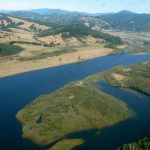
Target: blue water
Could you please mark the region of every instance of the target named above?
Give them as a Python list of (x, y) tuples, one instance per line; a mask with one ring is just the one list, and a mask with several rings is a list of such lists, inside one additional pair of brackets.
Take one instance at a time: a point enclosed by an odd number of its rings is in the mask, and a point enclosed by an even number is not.
[(140, 93), (136, 91), (120, 88), (118, 88), (110, 86), (103, 82), (97, 82), (97, 87), (104, 92), (118, 98), (118, 100), (123, 100), (128, 106), (131, 109), (136, 113), (136, 116), (109, 127), (102, 129), (97, 130), (99, 129), (88, 130), (68, 135), (68, 138), (72, 139), (73, 138), (80, 138), (86, 140), (85, 144), (84, 144), (77, 148), (74, 149), (77, 150), (115, 150), (122, 145), (126, 143), (129, 143), (134, 142), (141, 139), (145, 137), (150, 137), (150, 96)]
[[(111, 68), (119, 65), (123, 65), (127, 66), (141, 62), (150, 60), (150, 55), (131, 55), (125, 54), (127, 55), (117, 55), (101, 57), (82, 62), (56, 67), (35, 71), (30, 72), (4, 78), (0, 78), (0, 136), (0, 149), (5, 150), (11, 150), (9, 149), (18, 150), (40, 150), (44, 148), (35, 144), (28, 140), (23, 139), (21, 136), (22, 135), (21, 130), (21, 126), (19, 122), (15, 118), (16, 113), (21, 109), (27, 104), (40, 95), (48, 93), (56, 90), (68, 83), (76, 80), (80, 80), (88, 76)], [(114, 145), (112, 141), (109, 145)], [(95, 149), (99, 142), (95, 145)], [(108, 134), (108, 139), (110, 136)], [(101, 140), (103, 141), (103, 137)]]

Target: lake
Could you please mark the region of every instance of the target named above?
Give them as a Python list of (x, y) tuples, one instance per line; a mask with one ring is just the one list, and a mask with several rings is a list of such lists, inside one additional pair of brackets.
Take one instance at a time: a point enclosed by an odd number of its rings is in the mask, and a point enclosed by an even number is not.
[[(9, 149), (18, 150), (40, 150), (45, 149), (45, 147), (39, 146), (33, 143), (29, 140), (22, 138), (21, 125), (15, 118), (16, 113), (21, 109), (27, 104), (29, 103), (34, 99), (42, 94), (46, 94), (54, 91), (60, 88), (66, 84), (74, 81), (83, 79), (90, 75), (110, 69), (115, 66), (122, 65), (126, 66), (138, 63), (144, 61), (150, 60), (150, 54), (134, 55), (127, 54), (121, 55), (113, 55), (101, 57), (85, 61), (78, 63), (71, 64), (55, 67), (24, 73), (4, 78), (0, 78), (0, 139), (0, 149), (5, 150), (11, 150)], [(124, 128), (120, 127), (120, 124), (114, 126), (107, 129), (102, 130), (102, 134), (96, 134), (95, 136), (95, 131), (87, 131), (87, 133), (76, 133), (82, 135), (86, 140), (90, 139), (88, 149), (90, 149), (93, 145), (92, 150), (99, 149), (100, 143), (102, 143), (101, 148), (106, 147), (106, 149), (108, 145), (113, 148), (117, 145), (126, 141), (132, 141), (133, 139), (137, 139), (144, 136), (147, 131), (149, 121), (144, 119), (144, 112), (143, 116), (141, 113), (141, 119), (144, 121), (140, 124), (137, 124), (137, 126), (133, 131), (134, 135), (132, 137), (129, 127), (125, 123)], [(129, 101), (125, 96), (132, 92), (127, 92), (127, 94), (121, 95), (121, 99)], [(134, 121), (138, 123), (137, 118), (133, 118), (130, 122)], [(145, 110), (147, 107), (141, 104), (142, 109)], [(116, 139), (117, 141), (120, 137), (124, 136), (124, 138), (119, 140), (117, 143)], [(134, 103), (133, 108), (136, 112), (136, 107)], [(113, 130), (118, 132), (114, 133), (112, 128), (118, 128)], [(137, 128), (139, 133), (135, 134)], [(138, 97), (137, 93), (134, 97)], [(83, 147), (87, 147), (86, 143)], [(137, 101), (137, 105), (140, 105), (138, 102)], [(118, 93), (114, 96), (118, 96)], [(123, 134), (125, 131), (126, 135)], [(143, 130), (145, 127), (145, 132)], [(145, 98), (142, 100), (145, 101)]]

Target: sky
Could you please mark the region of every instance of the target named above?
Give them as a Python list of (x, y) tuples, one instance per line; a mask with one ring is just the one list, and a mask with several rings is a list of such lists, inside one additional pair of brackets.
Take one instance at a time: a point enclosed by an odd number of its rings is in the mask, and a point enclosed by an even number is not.
[(86, 12), (91, 13), (99, 13), (114, 12), (118, 12), (122, 10), (126, 10), (131, 11), (138, 13), (150, 13), (150, 0), (0, 0), (0, 10), (26, 10), (42, 8), (59, 9), (74, 11)]

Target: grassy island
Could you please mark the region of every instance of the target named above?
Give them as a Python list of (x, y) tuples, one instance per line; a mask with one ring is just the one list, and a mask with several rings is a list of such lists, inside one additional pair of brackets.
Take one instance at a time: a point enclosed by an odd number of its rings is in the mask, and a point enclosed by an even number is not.
[(17, 113), (16, 117), (23, 125), (23, 136), (30, 139), (39, 144), (48, 144), (65, 137), (68, 134), (79, 131), (90, 129), (101, 128), (113, 125), (130, 117), (134, 115), (133, 111), (122, 101), (115, 98), (103, 92), (93, 84), (99, 80), (103, 80), (111, 85), (121, 87), (126, 87), (138, 90), (148, 94), (150, 94), (150, 71), (150, 62), (145, 62), (140, 64), (131, 66), (130, 68), (118, 67), (108, 71), (101, 73), (93, 75), (81, 81), (71, 83), (56, 91), (52, 93), (47, 95), (43, 95), (39, 97), (30, 104), (26, 106), (21, 110)]
[(79, 131), (90, 129), (101, 128), (113, 125), (130, 117), (133, 116), (133, 113), (124, 102), (113, 97), (105, 93), (100, 90), (93, 84), (97, 79), (98, 77), (94, 78), (91, 78), (92, 80), (87, 79), (69, 84), (65, 86), (57, 91), (47, 95), (40, 96), (30, 104), (26, 106), (21, 110), (17, 114), (17, 118), (23, 125), (23, 136), (27, 138), (31, 139), (35, 142), (41, 144), (48, 144), (64, 137), (68, 134)]

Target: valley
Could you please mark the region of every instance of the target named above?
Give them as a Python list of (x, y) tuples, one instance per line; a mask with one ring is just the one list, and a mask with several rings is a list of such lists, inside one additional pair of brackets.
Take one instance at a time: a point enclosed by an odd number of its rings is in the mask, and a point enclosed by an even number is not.
[[(53, 33), (54, 35), (49, 34), (50, 35), (41, 35), (45, 32), (48, 34), (48, 30), (52, 33), (54, 29), (50, 26), (41, 25), (37, 23), (28, 21), (21, 19), (4, 15), (6, 24), (3, 25), (0, 33), (0, 37), (1, 49), (8, 49), (4, 55), (2, 50), (0, 53), (0, 77), (8, 76), (11, 75), (28, 71), (36, 70), (54, 66), (56, 66), (75, 62), (106, 55), (114, 51), (110, 48), (105, 47), (106, 44), (102, 34), (100, 39), (92, 36), (93, 33), (95, 34), (95, 31), (92, 33), (88, 27), (82, 26), (80, 25), (69, 28), (67, 25), (62, 28), (58, 27), (58, 33)], [(6, 47), (15, 47), (21, 49), (18, 51), (10, 50)], [(68, 33), (73, 34), (66, 37)], [(108, 37), (113, 38), (113, 36), (108, 35)], [(75, 32), (78, 30), (82, 30), (77, 33)], [(5, 44), (5, 48), (1, 46)], [(12, 68), (16, 68), (15, 70)]]
[[(25, 72), (30, 71), (51, 67), (77, 62), (101, 56), (118, 53), (124, 53), (126, 50), (130, 53), (149, 53), (150, 41), (149, 33), (141, 33), (130, 31), (116, 31), (112, 29), (111, 25), (104, 20), (104, 18), (82, 14), (62, 14), (58, 12), (56, 16), (53, 14), (47, 15), (49, 14), (41, 14), (30, 12), (13, 12), (9, 14), (1, 14), (0, 19), (1, 19), (0, 42), (0, 48), (5, 50), (0, 50), (0, 77), (3, 77)], [(13, 47), (17, 50), (9, 50), (9, 47)], [(124, 15), (124, 13), (120, 11), (116, 16), (120, 14)], [(54, 22), (57, 17), (58, 22)], [(3, 51), (6, 51), (4, 55)], [(143, 44), (146, 42), (148, 44)]]
[[(98, 1), (90, 6), (87, 12), (78, 11), (58, 9), (42, 8), (46, 4), (52, 4), (57, 2), (39, 2), (33, 3), (26, 1), (11, 6), (13, 2), (9, 2), (9, 7), (15, 7), (11, 10), (0, 10), (0, 117), (1, 121), (0, 128), (0, 141), (1, 149), (6, 150), (14, 149), (15, 150), (149, 150), (150, 146), (150, 127), (149, 129), (150, 121), (150, 31), (150, 14), (135, 10), (135, 12), (129, 9), (124, 10), (120, 4), (120, 8), (116, 9), (116, 4), (106, 3), (102, 4)], [(97, 13), (91, 6), (97, 6), (101, 11), (105, 10), (104, 13)], [(107, 11), (112, 9), (116, 10), (111, 12), (106, 12), (105, 8), (111, 5)], [(36, 4), (39, 8), (30, 9), (30, 6), (34, 8)], [(80, 3), (75, 2), (80, 9)], [(67, 6), (70, 2), (61, 4)], [(120, 3), (125, 4), (124, 2), (118, 2), (117, 7)], [(81, 10), (85, 9), (87, 2)], [(57, 6), (63, 2), (59, 1)], [(145, 5), (145, 12), (148, 5)], [(144, 1), (140, 7), (144, 6)], [(1, 4), (0, 9), (4, 7)]]

